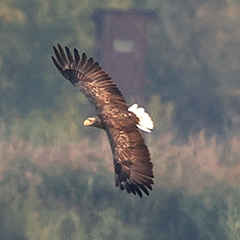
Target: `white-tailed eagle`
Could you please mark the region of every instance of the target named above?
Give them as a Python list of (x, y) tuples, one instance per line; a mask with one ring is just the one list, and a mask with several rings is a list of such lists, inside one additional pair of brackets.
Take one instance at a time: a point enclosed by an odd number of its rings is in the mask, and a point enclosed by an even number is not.
[(107, 72), (105, 72), (93, 58), (89, 58), (83, 53), (81, 59), (78, 52), (75, 48), (73, 55), (67, 46), (64, 50), (58, 43), (58, 48), (54, 48), (56, 58), (52, 57), (53, 62), (59, 72), (75, 86), (80, 89), (94, 106), (97, 116), (88, 118), (84, 122), (84, 126), (94, 126), (105, 130), (109, 139), (113, 157), (115, 173), (115, 180), (116, 184), (121, 190), (125, 189), (129, 193), (137, 194), (142, 198), (142, 192), (149, 196), (149, 190), (152, 190), (153, 180), (153, 164), (151, 163), (149, 151), (145, 144), (144, 139), (139, 129), (149, 132), (153, 129), (153, 123), (150, 117), (143, 108), (139, 108), (137, 104), (128, 107), (124, 98), (116, 85), (111, 79)]

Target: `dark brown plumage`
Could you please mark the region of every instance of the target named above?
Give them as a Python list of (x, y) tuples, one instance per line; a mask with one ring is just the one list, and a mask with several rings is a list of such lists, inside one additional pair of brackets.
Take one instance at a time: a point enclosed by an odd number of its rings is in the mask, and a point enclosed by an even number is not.
[(62, 47), (58, 43), (58, 49), (54, 47), (56, 58), (52, 57), (53, 62), (60, 73), (74, 85), (78, 87), (95, 107), (96, 117), (87, 119), (84, 124), (104, 129), (108, 136), (110, 143), (113, 156), (115, 173), (116, 186), (120, 187), (121, 190), (125, 189), (129, 193), (137, 194), (142, 198), (142, 191), (149, 196), (149, 190), (152, 190), (153, 179), (153, 173), (152, 171), (153, 165), (150, 160), (149, 150), (145, 144), (142, 135), (137, 127), (139, 120), (137, 116), (132, 112), (128, 111), (128, 107), (124, 98), (116, 85), (105, 71), (91, 58), (88, 59), (86, 55), (83, 52), (81, 59), (78, 52), (75, 48), (74, 51), (74, 57), (67, 47), (65, 47), (65, 53)]

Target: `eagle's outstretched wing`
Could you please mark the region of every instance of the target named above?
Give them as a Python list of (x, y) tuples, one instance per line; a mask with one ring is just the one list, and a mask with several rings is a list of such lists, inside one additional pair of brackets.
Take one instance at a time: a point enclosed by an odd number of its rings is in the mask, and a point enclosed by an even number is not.
[(113, 155), (115, 172), (116, 186), (119, 186), (121, 190), (126, 189), (129, 194), (131, 192), (142, 197), (142, 191), (148, 195), (150, 190), (152, 189), (153, 179), (152, 164), (150, 161), (150, 157), (148, 149), (140, 132), (137, 127), (139, 119), (134, 113), (129, 111), (125, 100), (116, 85), (105, 71), (91, 58), (87, 59), (87, 55), (83, 54), (81, 59), (78, 52), (75, 48), (74, 51), (74, 57), (67, 47), (65, 47), (66, 54), (61, 46), (58, 43), (58, 49), (54, 47), (56, 58), (52, 57), (52, 59), (56, 67), (64, 77), (68, 79), (74, 86), (78, 86), (85, 95), (95, 107), (98, 121), (97, 127), (103, 128), (107, 133), (110, 143)]
[(74, 58), (68, 47), (65, 47), (66, 55), (62, 47), (58, 43), (58, 49), (54, 47), (56, 58), (52, 57), (52, 59), (56, 67), (64, 77), (70, 81), (74, 85), (79, 87), (80, 89), (94, 106), (96, 110), (102, 109), (105, 105), (110, 104), (118, 104), (118, 108), (127, 109), (127, 105), (125, 100), (116, 85), (111, 79), (108, 74), (104, 71), (102, 69), (97, 62), (96, 62), (91, 58), (87, 59), (86, 54), (82, 53), (82, 58), (80, 58), (78, 51), (74, 48)]
[(142, 135), (137, 127), (135, 118), (131, 112), (130, 113), (120, 110), (117, 115), (117, 119), (112, 115), (111, 111), (108, 112), (107, 125), (113, 126), (106, 129), (110, 142), (113, 154), (115, 172), (115, 176), (116, 186), (119, 186), (121, 190), (126, 189), (128, 193), (133, 192), (131, 193), (137, 194), (142, 198), (142, 190), (145, 194), (149, 195), (149, 190), (152, 190), (153, 179), (153, 164), (151, 163), (149, 151), (147, 147), (144, 142)]

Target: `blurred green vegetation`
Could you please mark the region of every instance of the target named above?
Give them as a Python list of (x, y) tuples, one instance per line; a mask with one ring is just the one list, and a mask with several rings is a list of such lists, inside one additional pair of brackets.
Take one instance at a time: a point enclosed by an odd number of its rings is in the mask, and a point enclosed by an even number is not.
[(88, 172), (81, 170), (74, 170), (64, 165), (59, 164), (56, 171), (47, 171), (23, 158), (11, 161), (11, 168), (3, 173), (0, 183), (1, 226), (0, 237), (4, 239), (106, 239), (206, 239), (239, 239), (239, 202), (240, 192), (238, 188), (229, 186), (223, 182), (210, 186), (206, 186), (200, 191), (193, 193), (182, 187), (172, 186), (166, 186), (158, 182), (150, 196), (141, 199), (123, 192), (115, 191), (111, 174), (103, 169), (97, 172)]
[[(40, 1), (22, 0), (0, 0), (0, 70), (1, 74), (0, 93), (0, 239), (10, 240), (95, 239), (119, 239), (216, 240), (233, 240), (240, 239), (240, 212), (239, 197), (240, 166), (239, 162), (240, 150), (239, 130), (240, 122), (240, 87), (239, 76), (240, 56), (237, 50), (240, 45), (240, 4), (235, 0), (209, 1), (129, 0), (119, 1), (103, 0), (96, 2), (85, 0), (44, 0)], [(154, 165), (155, 181), (154, 189), (150, 196), (141, 199), (115, 188), (114, 183), (111, 152), (105, 135), (100, 130), (83, 128), (82, 123), (85, 118), (94, 114), (93, 110), (86, 98), (75, 89), (58, 74), (51, 61), (52, 46), (58, 42), (71, 48), (75, 47), (93, 57), (95, 52), (95, 26), (92, 16), (96, 9), (114, 7), (126, 9), (137, 8), (154, 10), (156, 16), (149, 29), (149, 50), (147, 71), (150, 82), (148, 91), (149, 101), (145, 106), (156, 124), (152, 135), (145, 135), (151, 154)]]

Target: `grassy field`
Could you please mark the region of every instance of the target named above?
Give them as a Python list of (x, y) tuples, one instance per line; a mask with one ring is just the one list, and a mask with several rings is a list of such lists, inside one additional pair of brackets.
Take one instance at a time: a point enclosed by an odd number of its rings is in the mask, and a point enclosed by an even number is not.
[(58, 239), (189, 239), (240, 239), (239, 226), (239, 218), (240, 206), (239, 202), (240, 192), (239, 187), (240, 173), (240, 141), (238, 137), (234, 136), (218, 143), (216, 138), (206, 139), (203, 132), (190, 139), (188, 144), (182, 145), (173, 144), (173, 138), (171, 134), (154, 135), (146, 135), (146, 140), (150, 149), (154, 165), (155, 183), (154, 188), (149, 197), (139, 198), (121, 191), (114, 186), (114, 178), (111, 154), (109, 144), (104, 132), (94, 130), (96, 135), (78, 139), (74, 138), (64, 137), (47, 144), (37, 144), (32, 140), (25, 140), (12, 136), (0, 142), (0, 159), (1, 163), (0, 176), (0, 202), (1, 206), (0, 217), (0, 235), (2, 239), (39, 239), (43, 240)]

